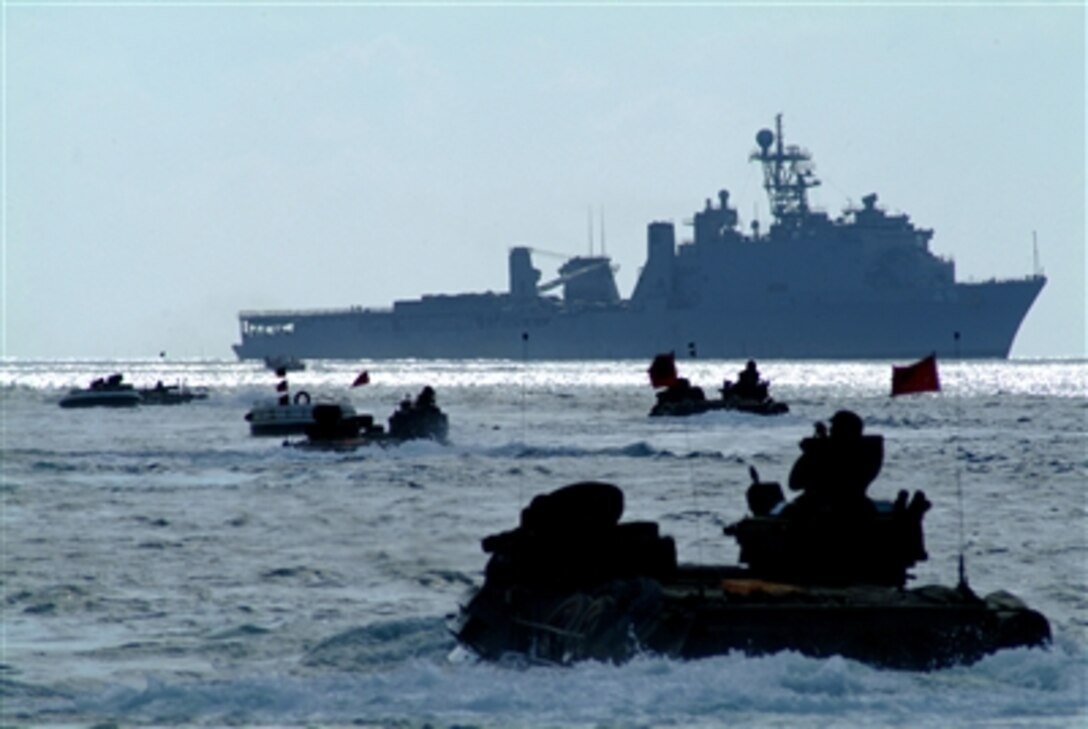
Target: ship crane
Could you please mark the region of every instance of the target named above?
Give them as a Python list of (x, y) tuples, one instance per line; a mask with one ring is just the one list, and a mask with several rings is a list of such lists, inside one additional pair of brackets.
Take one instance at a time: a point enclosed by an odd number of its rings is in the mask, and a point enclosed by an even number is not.
[(572, 280), (599, 269), (599, 268), (607, 266), (614, 275), (619, 269), (618, 265), (609, 263), (607, 259), (589, 259), (582, 265), (538, 286), (538, 292), (544, 293), (567, 283)]
[(577, 267), (569, 269), (555, 278), (537, 286), (537, 292), (542, 294), (559, 287), (577, 278), (606, 266), (615, 274), (619, 269), (618, 264), (612, 264), (607, 257), (578, 258), (567, 254), (529, 246), (525, 248), (532, 253), (560, 259), (567, 261), (571, 264), (578, 263)]
[(522, 246), (531, 253), (562, 260), (567, 260), (573, 258), (571, 254), (544, 249), (532, 246)]

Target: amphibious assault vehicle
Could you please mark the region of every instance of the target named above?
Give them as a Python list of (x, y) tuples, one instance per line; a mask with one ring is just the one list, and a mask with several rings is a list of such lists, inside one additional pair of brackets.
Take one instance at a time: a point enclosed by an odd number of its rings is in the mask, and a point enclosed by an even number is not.
[(514, 654), (532, 661), (564, 664), (582, 660), (623, 661), (643, 651), (687, 660), (736, 651), (754, 654), (791, 650), (818, 657), (840, 655), (882, 667), (923, 670), (970, 662), (1001, 649), (1048, 644), (1051, 635), (1048, 620), (1007, 591), (977, 596), (962, 576), (957, 586), (906, 587), (911, 567), (926, 558), (922, 521), (930, 505), (924, 493), (900, 493), (894, 502), (870, 500), (863, 492), (881, 469), (883, 439), (860, 434), (860, 419), (843, 412), (832, 419), (832, 432), (802, 440), (803, 453), (790, 474), (790, 487), (804, 493), (787, 502), (779, 484), (763, 482), (755, 472), (747, 494), (750, 514), (724, 531), (739, 542), (741, 565), (687, 565), (678, 563), (674, 541), (653, 522), (621, 522), (625, 494), (613, 484), (581, 482), (535, 497), (522, 512), (519, 527), (483, 539), (482, 549), (490, 555), (483, 584), (460, 610), (456, 638), (485, 660)]

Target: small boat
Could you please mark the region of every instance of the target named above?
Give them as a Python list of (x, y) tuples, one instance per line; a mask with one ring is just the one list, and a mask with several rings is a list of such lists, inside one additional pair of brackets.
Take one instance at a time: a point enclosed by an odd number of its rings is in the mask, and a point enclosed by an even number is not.
[(1051, 637), (1048, 619), (1005, 590), (977, 596), (961, 572), (959, 585), (906, 588), (910, 567), (926, 558), (921, 521), (930, 504), (922, 492), (900, 494), (894, 502), (872, 501), (863, 492), (879, 470), (883, 452), (880, 437), (865, 436), (845, 448), (827, 443), (806, 445), (790, 485), (804, 488), (804, 495), (786, 503), (778, 483), (762, 482), (755, 472), (747, 495), (750, 515), (724, 530), (741, 544), (740, 565), (687, 565), (678, 563), (674, 540), (660, 534), (657, 522), (621, 522), (624, 494), (616, 485), (581, 482), (535, 497), (522, 513), (518, 528), (484, 538), (481, 548), (490, 555), (483, 584), (464, 605), (454, 627), (457, 639), (483, 659), (496, 660), (512, 654), (536, 662), (567, 664), (581, 660), (624, 661), (641, 652), (692, 660), (737, 651), (756, 655), (792, 650), (814, 657), (839, 655), (880, 667), (925, 670), (972, 662), (1006, 648), (1045, 646)]
[(345, 412), (340, 404), (323, 404), (315, 406), (313, 415), (314, 423), (305, 429), (307, 440), (297, 444), (304, 447), (342, 449), (374, 444), (382, 445), (399, 443), (407, 440), (428, 439), (446, 444), (448, 433), (448, 416), (437, 406), (435, 390), (426, 385), (415, 399), (405, 398), (388, 419), (388, 429), (374, 422), (373, 416)]
[(123, 374), (114, 374), (107, 377), (94, 379), (88, 388), (72, 388), (68, 394), (59, 401), (59, 406), (63, 408), (108, 407), (131, 407), (139, 405), (142, 401), (140, 393), (136, 391), (132, 385), (123, 382)]
[(257, 403), (243, 417), (249, 423), (251, 434), (255, 436), (278, 436), (304, 433), (316, 423), (314, 416), (315, 410), (322, 406), (334, 406), (346, 418), (354, 418), (356, 414), (354, 407), (345, 401), (322, 400), (314, 404), (308, 392), (300, 389), (292, 398), (285, 394), (274, 400)]
[(169, 405), (182, 404), (197, 400), (207, 399), (208, 395), (207, 389), (202, 387), (190, 388), (184, 384), (176, 385), (164, 385), (160, 380), (154, 387), (138, 389), (141, 399), (141, 403), (147, 405)]
[(650, 367), (651, 383), (657, 390), (655, 403), (650, 412), (650, 416), (685, 416), (717, 410), (732, 410), (761, 415), (775, 415), (787, 413), (790, 409), (786, 403), (774, 400), (769, 394), (770, 382), (760, 378), (754, 359), (749, 361), (735, 383), (726, 379), (719, 390), (720, 398), (708, 400), (702, 388), (692, 385), (688, 379), (677, 377), (672, 353), (657, 356)]

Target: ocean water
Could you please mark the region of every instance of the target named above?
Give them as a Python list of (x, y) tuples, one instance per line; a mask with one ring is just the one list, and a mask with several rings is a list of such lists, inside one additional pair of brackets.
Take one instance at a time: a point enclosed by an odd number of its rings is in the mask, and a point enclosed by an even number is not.
[[(1086, 726), (1088, 717), (1088, 364), (1082, 361), (942, 362), (943, 392), (891, 399), (889, 362), (763, 362), (760, 369), (792, 412), (773, 418), (722, 412), (682, 419), (651, 419), (646, 362), (368, 362), (372, 385), (349, 390), (360, 364), (318, 361), (289, 377), (292, 389), (348, 398), (383, 421), (401, 398), (431, 384), (451, 421), (449, 446), (426, 442), (344, 452), (313, 452), (250, 436), (243, 416), (253, 401), (272, 395), (273, 375), (256, 364), (215, 361), (4, 361), (0, 362), (0, 610), (0, 725), (260, 725), (441, 727), (572, 726)], [(961, 547), (975, 592), (1009, 590), (1049, 616), (1055, 639), (1049, 648), (1001, 652), (973, 665), (925, 673), (881, 670), (840, 658), (817, 660), (790, 653), (756, 657), (733, 654), (688, 663), (646, 655), (624, 665), (588, 663), (568, 668), (481, 663), (454, 643), (448, 621), (483, 572), (482, 536), (515, 526), (520, 508), (534, 495), (582, 479), (614, 482), (626, 491), (626, 519), (658, 520), (685, 562), (736, 563), (737, 549), (720, 528), (744, 516), (749, 465), (767, 479), (784, 481), (802, 438), (841, 407), (856, 410), (886, 441), (885, 466), (869, 495), (889, 499), (900, 489), (923, 489), (935, 505), (925, 519), (929, 560), (917, 567), (915, 584), (954, 584)], [(210, 387), (210, 399), (180, 406), (68, 411), (55, 404), (67, 389), (116, 371), (141, 387), (159, 380)], [(709, 389), (738, 370), (740, 362), (681, 361), (682, 374)]]

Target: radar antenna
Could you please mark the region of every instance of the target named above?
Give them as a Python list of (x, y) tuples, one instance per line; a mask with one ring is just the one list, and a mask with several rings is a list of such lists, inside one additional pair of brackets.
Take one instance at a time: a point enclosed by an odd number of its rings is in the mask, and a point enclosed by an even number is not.
[(750, 155), (750, 161), (758, 161), (762, 164), (764, 176), (764, 186), (768, 194), (772, 213), (779, 221), (802, 218), (809, 213), (807, 190), (820, 184), (815, 175), (811, 156), (809, 152), (795, 145), (785, 145), (782, 130), (782, 113), (776, 116), (776, 130), (762, 129), (755, 136), (759, 149)]
[(594, 254), (594, 239), (593, 216), (592, 206), (587, 206), (587, 231), (589, 246), (589, 254), (592, 258)]

